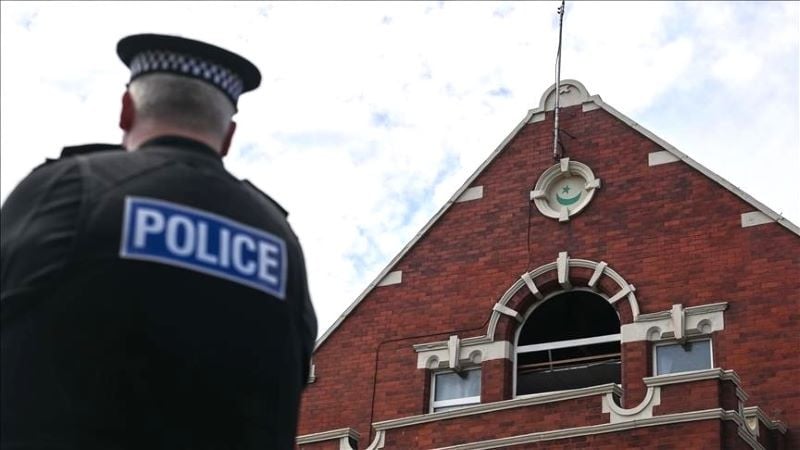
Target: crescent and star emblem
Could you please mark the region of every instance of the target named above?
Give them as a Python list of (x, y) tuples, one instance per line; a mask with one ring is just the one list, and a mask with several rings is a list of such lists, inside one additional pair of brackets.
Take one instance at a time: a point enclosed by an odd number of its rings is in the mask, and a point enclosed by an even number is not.
[[(564, 206), (568, 206), (574, 204), (580, 199), (582, 192), (579, 191), (574, 197), (563, 197), (559, 194), (556, 194), (556, 199), (558, 203)], [(561, 191), (565, 194), (569, 194), (571, 189), (569, 185), (565, 185)]]

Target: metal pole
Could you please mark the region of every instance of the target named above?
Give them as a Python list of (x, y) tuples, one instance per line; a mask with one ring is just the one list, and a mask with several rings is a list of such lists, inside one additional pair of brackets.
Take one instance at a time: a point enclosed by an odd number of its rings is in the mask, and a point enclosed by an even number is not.
[(557, 161), (560, 157), (558, 150), (559, 128), (559, 109), (560, 87), (561, 50), (563, 22), (563, 20), (565, 9), (565, 0), (562, 0), (562, 5), (558, 8), (559, 20), (559, 34), (557, 55), (556, 62), (556, 86), (555, 95), (554, 118), (553, 157)]

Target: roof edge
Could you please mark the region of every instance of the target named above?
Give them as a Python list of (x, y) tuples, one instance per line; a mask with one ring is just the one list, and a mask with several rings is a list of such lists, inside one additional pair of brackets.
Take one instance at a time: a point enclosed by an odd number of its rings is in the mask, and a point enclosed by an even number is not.
[(410, 250), (454, 203), (460, 196), (484, 170), (503, 150), (532, 118), (536, 113), (543, 112), (545, 108), (531, 109), (520, 122), (495, 149), (489, 156), (468, 178), (438, 211), (415, 235), (355, 300), (335, 321), (316, 342), (314, 352), (318, 350), (327, 339), (360, 303)]
[(691, 158), (666, 141), (606, 103), (596, 95), (588, 100), (594, 103), (607, 112), (663, 148), (688, 165), (719, 184), (776, 222), (800, 237), (800, 227), (785, 218), (717, 174)]

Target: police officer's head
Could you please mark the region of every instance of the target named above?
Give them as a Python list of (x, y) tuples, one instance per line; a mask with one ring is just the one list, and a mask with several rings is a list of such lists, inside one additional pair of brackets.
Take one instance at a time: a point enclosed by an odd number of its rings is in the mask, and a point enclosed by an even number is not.
[(123, 144), (130, 150), (136, 149), (142, 143), (152, 138), (167, 135), (179, 135), (201, 141), (216, 149), (223, 155), (227, 153), (235, 128), (232, 117), (235, 113), (239, 94), (257, 88), (260, 82), (260, 73), (254, 65), (240, 56), (218, 47), (198, 41), (172, 36), (145, 34), (126, 37), (118, 43), (117, 50), (120, 57), (131, 70), (131, 80), (124, 96), (120, 124), (125, 133)]

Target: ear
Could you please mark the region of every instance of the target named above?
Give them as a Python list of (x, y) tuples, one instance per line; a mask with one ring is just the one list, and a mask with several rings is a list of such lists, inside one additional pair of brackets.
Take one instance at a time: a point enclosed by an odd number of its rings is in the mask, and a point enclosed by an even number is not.
[(134, 122), (135, 116), (135, 109), (132, 97), (127, 89), (122, 98), (122, 107), (120, 115), (119, 123), (119, 127), (123, 130), (127, 132), (132, 128)]
[(228, 130), (224, 139), (221, 146), (220, 151), (221, 156), (226, 156), (229, 150), (236, 127), (237, 123), (231, 120)]

